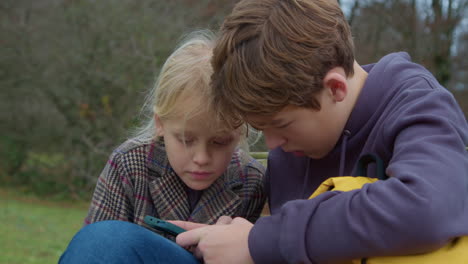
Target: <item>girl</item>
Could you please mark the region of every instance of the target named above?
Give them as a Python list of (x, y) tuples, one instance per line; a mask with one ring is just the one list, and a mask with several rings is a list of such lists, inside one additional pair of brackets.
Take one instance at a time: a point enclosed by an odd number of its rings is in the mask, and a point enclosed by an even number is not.
[[(146, 125), (131, 139), (125, 142), (114, 151), (99, 178), (85, 222), (86, 226), (72, 240), (67, 250), (61, 258), (60, 263), (89, 263), (90, 258), (97, 263), (116, 263), (120, 260), (127, 263), (133, 263), (128, 257), (125, 250), (142, 250), (141, 256), (145, 256), (153, 261), (161, 258), (161, 251), (166, 253), (171, 249), (185, 256), (184, 262), (196, 261), (192, 255), (172, 242), (146, 229), (151, 229), (144, 221), (144, 217), (148, 215), (167, 220), (183, 220), (209, 224), (213, 224), (222, 216), (238, 216), (246, 218), (253, 222), (259, 217), (265, 202), (263, 183), (264, 167), (238, 147), (245, 136), (245, 127), (230, 129), (221, 121), (219, 116), (211, 110), (211, 92), (210, 79), (212, 72), (210, 61), (214, 43), (212, 35), (205, 32), (199, 32), (192, 35), (177, 48), (164, 64), (150, 97), (151, 117)], [(145, 248), (149, 246), (157, 245), (157, 250), (153, 248)]]

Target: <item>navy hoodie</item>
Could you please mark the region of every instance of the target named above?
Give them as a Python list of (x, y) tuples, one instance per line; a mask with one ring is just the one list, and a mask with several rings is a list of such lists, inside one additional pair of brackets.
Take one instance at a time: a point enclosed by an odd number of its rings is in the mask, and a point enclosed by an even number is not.
[[(411, 62), (408, 53), (396, 53), (385, 56), (376, 64), (362, 66), (368, 73), (368, 77), (344, 130), (343, 135), (333, 150), (325, 157), (318, 160), (305, 157), (297, 157), (278, 148), (271, 151), (268, 160), (266, 189), (269, 195), (270, 208), (272, 215), (258, 220), (249, 234), (249, 249), (255, 263), (326, 263), (332, 261), (373, 256), (414, 254), (434, 250), (445, 244), (451, 238), (462, 235), (468, 235), (468, 153), (465, 148), (468, 143), (468, 125), (463, 113), (451, 94), (437, 82), (433, 75), (420, 65)], [(311, 200), (307, 200), (320, 183), (329, 177), (353, 175), (359, 157), (368, 153), (375, 154), (383, 160), (389, 179), (366, 185), (361, 189), (347, 192), (334, 191), (325, 193)]]

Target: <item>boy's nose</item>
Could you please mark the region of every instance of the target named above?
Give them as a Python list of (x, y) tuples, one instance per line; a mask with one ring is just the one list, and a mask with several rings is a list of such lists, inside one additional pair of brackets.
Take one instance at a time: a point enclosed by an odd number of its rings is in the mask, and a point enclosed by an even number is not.
[(269, 132), (263, 131), (264, 136), (266, 145), (267, 145), (267, 148), (271, 150), (283, 145), (285, 142), (286, 144), (286, 139), (283, 137), (274, 134)]

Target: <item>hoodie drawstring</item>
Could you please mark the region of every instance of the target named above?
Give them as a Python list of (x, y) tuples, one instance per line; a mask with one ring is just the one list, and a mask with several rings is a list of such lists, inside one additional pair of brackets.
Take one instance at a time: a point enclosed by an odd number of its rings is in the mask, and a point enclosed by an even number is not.
[(351, 134), (352, 133), (348, 130), (344, 130), (342, 140), (342, 144), (340, 156), (340, 160), (339, 175), (337, 176), (344, 176), (345, 163), (347, 142), (348, 138)]

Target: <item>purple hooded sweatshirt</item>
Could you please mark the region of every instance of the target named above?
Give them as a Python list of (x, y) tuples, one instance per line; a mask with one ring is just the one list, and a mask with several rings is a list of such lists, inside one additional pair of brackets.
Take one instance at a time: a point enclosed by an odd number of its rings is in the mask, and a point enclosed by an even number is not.
[[(249, 234), (249, 249), (255, 263), (325, 263), (336, 260), (389, 255), (401, 255), (426, 252), (439, 248), (455, 236), (468, 235), (468, 153), (465, 148), (468, 143), (468, 125), (463, 113), (451, 94), (437, 82), (431, 73), (421, 66), (411, 62), (408, 53), (396, 53), (385, 56), (378, 63), (364, 66), (369, 75), (347, 123), (342, 137), (332, 151), (325, 157), (318, 160), (305, 157), (297, 157), (278, 148), (271, 151), (268, 160), (266, 186), (272, 215), (258, 220)], [(379, 156), (383, 161), (388, 179), (371, 184), (364, 185), (362, 189), (346, 192), (332, 191), (324, 193), (313, 199), (307, 200), (320, 183), (330, 177), (355, 175), (356, 164), (361, 156), (368, 153)]]

